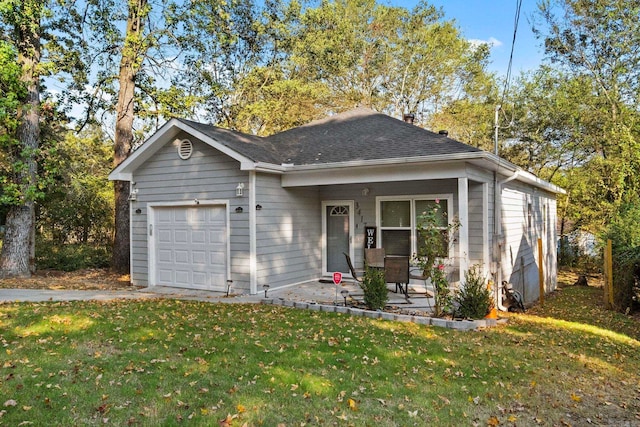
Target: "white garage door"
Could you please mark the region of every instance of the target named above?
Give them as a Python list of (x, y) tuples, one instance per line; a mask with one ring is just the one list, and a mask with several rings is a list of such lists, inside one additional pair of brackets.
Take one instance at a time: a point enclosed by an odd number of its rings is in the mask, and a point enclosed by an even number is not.
[(226, 290), (227, 252), (226, 212), (225, 206), (199, 206), (197, 207), (163, 207), (155, 209), (155, 235), (156, 283), (160, 285), (209, 290)]

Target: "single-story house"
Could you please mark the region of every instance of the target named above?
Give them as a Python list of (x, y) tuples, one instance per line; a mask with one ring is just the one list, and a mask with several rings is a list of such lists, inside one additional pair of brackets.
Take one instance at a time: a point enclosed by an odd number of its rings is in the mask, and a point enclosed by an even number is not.
[[(487, 275), (520, 284), (528, 302), (539, 297), (539, 269), (542, 265), (546, 291), (556, 287), (556, 196), (564, 191), (493, 154), (448, 138), (445, 132), (434, 133), (407, 122), (362, 107), (266, 137), (258, 137), (183, 119), (171, 119), (111, 173), (109, 179), (131, 182), (131, 279), (134, 284), (225, 291), (230, 283), (234, 292), (258, 293), (268, 284), (271, 290), (329, 277), (335, 272), (349, 273), (343, 252), (350, 255), (356, 268), (362, 268), (364, 247), (384, 247), (387, 254), (412, 255), (417, 249), (416, 222), (420, 212), (437, 200), (449, 221), (456, 217), (461, 223), (447, 256), (449, 275), (458, 284), (469, 267), (478, 263)], [(542, 257), (538, 249), (538, 239), (542, 239)]]

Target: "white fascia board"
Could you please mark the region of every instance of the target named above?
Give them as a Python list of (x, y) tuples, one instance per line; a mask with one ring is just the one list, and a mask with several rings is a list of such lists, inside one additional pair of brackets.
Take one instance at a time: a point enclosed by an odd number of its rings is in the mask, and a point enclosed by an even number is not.
[(241, 163), (241, 170), (254, 170), (260, 172), (272, 173), (277, 174), (283, 174), (287, 168), (285, 166), (262, 162), (252, 162), (248, 161), (248, 162)]
[(214, 139), (193, 128), (187, 124), (176, 119), (171, 119), (166, 123), (155, 133), (139, 148), (134, 152), (109, 174), (108, 178), (111, 180), (119, 180), (130, 181), (134, 171), (168, 142), (170, 141), (182, 131), (187, 133), (215, 149), (236, 160), (239, 161), (243, 170), (251, 170), (255, 168), (255, 162), (245, 157)]
[(458, 178), (465, 175), (465, 167), (464, 162), (442, 162), (434, 164), (414, 163), (408, 163), (399, 169), (397, 164), (384, 164), (342, 168), (336, 168), (330, 171), (324, 168), (320, 169), (292, 170), (287, 171), (282, 177), (282, 187), (289, 187), (364, 183), (379, 182), (389, 182), (423, 180)]
[(517, 173), (516, 180), (520, 181), (549, 192), (557, 194), (566, 194), (566, 191), (560, 187), (539, 178), (533, 174), (526, 171), (520, 167), (492, 153), (485, 152), (480, 165), (485, 168), (507, 176)]

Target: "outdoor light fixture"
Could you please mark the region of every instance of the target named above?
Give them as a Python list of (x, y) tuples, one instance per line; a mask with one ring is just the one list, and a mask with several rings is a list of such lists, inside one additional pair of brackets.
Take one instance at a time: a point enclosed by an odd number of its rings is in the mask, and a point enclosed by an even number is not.
[(243, 212), (243, 208), (241, 207), (237, 207), (235, 210), (236, 213), (241, 213)]
[(243, 196), (243, 192), (244, 188), (245, 188), (244, 183), (239, 183), (236, 188), (236, 197), (241, 197)]
[(135, 211), (136, 214), (141, 214), (142, 210), (139, 208), (138, 207)]
[(270, 287), (268, 284), (264, 284), (263, 287), (265, 295), (264, 294), (265, 299), (267, 298), (267, 294), (268, 290)]
[(344, 305), (346, 308), (347, 302), (347, 298), (349, 294), (349, 291), (345, 289), (344, 289), (340, 292), (344, 299)]
[(263, 207), (259, 204), (256, 205), (256, 210), (261, 210), (262, 208)]
[(362, 195), (364, 196), (368, 196), (369, 192), (370, 192), (369, 188), (366, 187), (362, 189)]

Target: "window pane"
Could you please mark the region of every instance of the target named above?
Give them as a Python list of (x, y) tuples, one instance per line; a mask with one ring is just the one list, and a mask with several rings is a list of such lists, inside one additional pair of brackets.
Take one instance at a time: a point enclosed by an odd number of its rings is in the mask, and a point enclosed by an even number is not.
[(410, 230), (381, 230), (382, 246), (385, 250), (385, 255), (396, 255), (411, 256)]
[(439, 200), (439, 203), (436, 203), (435, 200), (415, 200), (416, 214), (416, 224), (420, 224), (420, 216), (424, 215), (428, 212), (430, 212), (436, 209), (435, 215), (436, 219), (436, 225), (439, 227), (446, 227), (448, 222), (447, 220), (448, 204), (448, 200)]
[(411, 227), (410, 201), (383, 201), (381, 204), (381, 227)]

